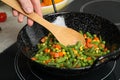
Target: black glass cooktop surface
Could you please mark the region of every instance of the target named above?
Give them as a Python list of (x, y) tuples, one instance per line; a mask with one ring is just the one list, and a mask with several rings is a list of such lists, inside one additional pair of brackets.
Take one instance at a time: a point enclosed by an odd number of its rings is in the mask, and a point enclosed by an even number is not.
[[(43, 71), (42, 70), (38, 71), (34, 68), (30, 67), (29, 63), (28, 63), (26, 58), (22, 53), (18, 52), (17, 45), (15, 42), (13, 45), (0, 54), (0, 80), (120, 80), (120, 58), (117, 60), (110, 62), (106, 64), (100, 68), (92, 71), (91, 72), (86, 74), (86, 75), (71, 77), (62, 77), (49, 74)], [(62, 11), (66, 11), (81, 12), (85, 12), (99, 15), (108, 19), (114, 23), (114, 24), (118, 26), (119, 30), (120, 28), (120, 1), (118, 0), (74, 0), (71, 4), (64, 8)]]

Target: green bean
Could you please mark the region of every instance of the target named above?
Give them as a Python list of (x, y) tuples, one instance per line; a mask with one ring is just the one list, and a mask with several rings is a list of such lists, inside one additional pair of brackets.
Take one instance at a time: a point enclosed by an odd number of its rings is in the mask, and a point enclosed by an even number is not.
[(99, 45), (100, 42), (96, 41), (93, 41), (90, 43), (94, 44)]
[(63, 62), (68, 58), (66, 57), (61, 57), (55, 60), (57, 61), (55, 62), (59, 63)]
[(73, 65), (72, 67), (76, 67), (79, 63), (81, 61), (77, 60)]
[(68, 48), (69, 51), (72, 58), (76, 57), (75, 56), (73, 50), (70, 48)]
[(90, 52), (85, 52), (84, 54), (88, 56), (92, 56), (90, 57), (95, 56), (97, 57), (102, 55), (103, 54), (98, 54), (94, 52), (88, 53)]
[(39, 60), (42, 61), (44, 61), (50, 59), (50, 57), (48, 56), (39, 56)]
[(92, 38), (94, 37), (90, 34), (92, 33), (86, 32), (86, 34), (88, 37)]
[(44, 61), (36, 60), (36, 62), (41, 63)]
[(50, 62), (46, 65), (51, 66), (56, 66), (56, 63), (52, 62)]
[(76, 46), (74, 48), (77, 50), (79, 50), (80, 46), (81, 46), (81, 42), (78, 41), (76, 44)]
[(83, 34), (83, 31), (80, 30), (79, 33), (82, 34)]
[(90, 53), (95, 51), (95, 48), (93, 47), (87, 50), (89, 51), (86, 51)]
[(102, 36), (99, 36), (100, 40), (101, 43), (103, 41), (101, 37)]
[(42, 52), (46, 47), (47, 49), (47, 45), (43, 45), (45, 46), (41, 46), (38, 52)]
[(74, 58), (69, 58), (70, 63), (73, 63), (74, 62)]

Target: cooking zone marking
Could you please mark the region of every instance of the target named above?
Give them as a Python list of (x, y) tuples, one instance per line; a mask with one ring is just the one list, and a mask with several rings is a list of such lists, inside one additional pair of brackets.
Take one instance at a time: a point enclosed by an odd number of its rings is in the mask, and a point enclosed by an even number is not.
[(116, 66), (116, 62), (117, 63), (115, 59), (114, 64), (111, 70), (106, 76), (101, 79), (102, 80), (104, 80), (112, 73)]
[[(86, 3), (82, 6), (81, 5), (80, 12), (84, 12), (84, 8), (87, 6), (96, 2), (109, 1), (120, 2), (120, 0), (92, 0), (94, 1), (90, 1)], [(120, 25), (120, 23), (113, 23), (116, 25)]]
[[(20, 70), (18, 64), (18, 59), (20, 54), (18, 52), (15, 57), (14, 62), (15, 71), (18, 76), (20, 79), (21, 80), (26, 80)], [(34, 76), (40, 80), (44, 80), (43, 79), (39, 77), (34, 73), (31, 71)]]

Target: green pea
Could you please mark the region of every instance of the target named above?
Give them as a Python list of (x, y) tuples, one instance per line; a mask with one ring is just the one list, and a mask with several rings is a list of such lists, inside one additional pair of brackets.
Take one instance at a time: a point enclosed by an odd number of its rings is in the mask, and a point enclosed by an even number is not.
[(82, 62), (82, 66), (85, 67), (86, 65), (86, 63)]
[(101, 42), (104, 44), (107, 42), (103, 41)]
[(109, 51), (108, 49), (106, 53), (110, 53), (110, 49)]
[(87, 63), (87, 59), (82, 60), (86, 63)]
[(69, 61), (72, 63), (74, 60), (74, 58), (70, 58)]

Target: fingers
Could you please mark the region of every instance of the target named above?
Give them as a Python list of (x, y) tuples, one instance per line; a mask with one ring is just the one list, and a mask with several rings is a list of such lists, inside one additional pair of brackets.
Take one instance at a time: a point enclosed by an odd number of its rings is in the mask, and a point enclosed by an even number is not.
[[(18, 0), (20, 3), (22, 7), (26, 13), (32, 13), (34, 11), (33, 6), (33, 2), (32, 4), (31, 0)], [(32, 20), (28, 18), (27, 21), (28, 25), (31, 26), (33, 25), (33, 21)], [(21, 14), (18, 19), (19, 22), (23, 21), (23, 16)]]
[(20, 14), (20, 13), (13, 9), (12, 12), (13, 12), (13, 16), (18, 17), (18, 22), (23, 22), (24, 15), (22, 14)]
[(13, 12), (13, 16), (17, 17), (18, 16), (18, 12), (17, 11), (13, 9), (12, 12)]
[(32, 26), (34, 22), (30, 19), (28, 17), (27, 22), (29, 26)]
[(31, 0), (32, 4), (33, 4), (34, 10), (36, 13), (42, 17), (42, 12), (41, 7), (40, 0)]
[(18, 18), (18, 22), (21, 22), (19, 23), (23, 22), (24, 16), (23, 14), (19, 14)]
[[(32, 4), (33, 4), (34, 10), (36, 13), (42, 17), (42, 13), (41, 9), (40, 0), (31, 0)], [(30, 19), (28, 18), (27, 22), (29, 26), (32, 26), (34, 22)]]
[[(28, 14), (33, 12), (34, 11), (35, 12), (42, 17), (42, 13), (41, 9), (40, 0), (17, 0), (21, 3), (20, 4), (25, 12), (28, 13)], [(13, 9), (13, 14), (14, 16), (18, 16), (18, 20), (19, 22), (23, 22), (24, 16), (24, 15), (20, 13)], [(27, 22), (29, 26), (32, 26), (34, 22), (30, 19), (28, 17)]]
[(22, 7), (26, 13), (31, 13), (35, 10), (33, 10), (33, 6), (31, 2), (31, 0), (18, 0), (20, 3)]

